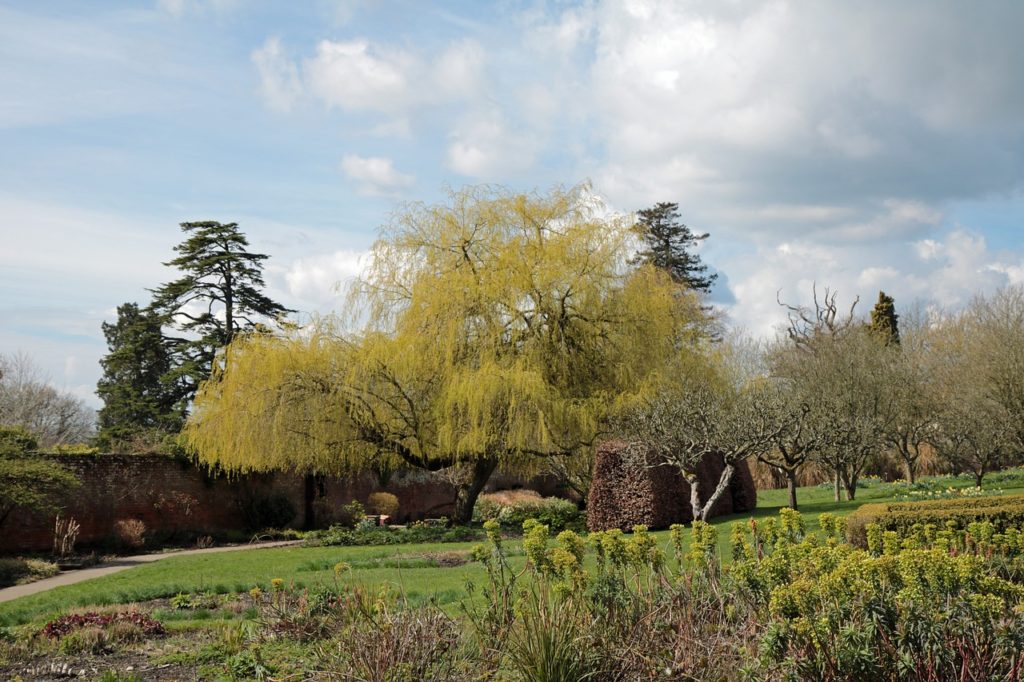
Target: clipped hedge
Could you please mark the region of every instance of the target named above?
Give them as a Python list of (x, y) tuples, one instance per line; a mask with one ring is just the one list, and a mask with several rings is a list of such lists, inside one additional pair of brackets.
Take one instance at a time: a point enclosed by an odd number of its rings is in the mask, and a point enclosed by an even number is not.
[(1002, 532), (1007, 528), (1024, 524), (1024, 495), (1010, 495), (989, 497), (911, 502), (865, 504), (848, 517), (847, 531), (849, 542), (863, 549), (867, 547), (866, 525), (875, 523), (884, 531), (895, 531), (902, 536), (908, 534), (915, 524), (933, 524), (944, 529), (950, 521), (955, 523), (957, 529), (966, 529), (969, 524), (988, 520), (995, 526), (996, 532)]
[[(657, 462), (648, 449), (641, 444), (610, 440), (598, 446), (595, 452), (592, 480), (587, 506), (587, 528), (592, 531), (614, 529), (629, 530), (636, 525), (643, 525), (651, 529), (664, 529), (675, 523), (688, 523), (693, 519), (689, 486), (676, 468)], [(756, 488), (746, 462), (737, 467), (729, 488), (716, 502), (712, 510), (712, 516), (751, 511), (756, 507)], [(711, 453), (702, 461), (699, 473), (703, 492), (708, 495), (713, 492), (724, 466), (721, 456)]]

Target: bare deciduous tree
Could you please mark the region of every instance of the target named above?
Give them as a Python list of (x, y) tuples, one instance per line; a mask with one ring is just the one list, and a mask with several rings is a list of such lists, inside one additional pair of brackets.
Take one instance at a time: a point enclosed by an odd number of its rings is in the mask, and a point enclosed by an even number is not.
[(765, 388), (765, 400), (769, 402), (778, 422), (772, 442), (773, 448), (757, 456), (759, 460), (786, 478), (788, 490), (789, 506), (797, 510), (797, 478), (801, 469), (814, 455), (822, 443), (821, 420), (817, 418), (817, 404), (812, 397), (803, 393), (793, 380), (774, 377)]
[(855, 309), (859, 302), (859, 297), (855, 298), (846, 314), (842, 314), (837, 300), (838, 292), (826, 287), (820, 295), (816, 283), (812, 288), (813, 306), (793, 305), (782, 301), (780, 297), (781, 292), (777, 293), (777, 303), (787, 309), (788, 324), (786, 328), (786, 333), (789, 339), (797, 348), (813, 352), (815, 342), (823, 336), (837, 337), (852, 327), (856, 320)]
[(931, 346), (939, 411), (938, 451), (955, 469), (972, 471), (978, 486), (989, 471), (1016, 462), (1024, 443), (1024, 394), (1024, 289), (1012, 286), (989, 297), (978, 297), (963, 312), (945, 318), (931, 330)]
[(902, 342), (888, 354), (891, 365), (889, 382), (894, 398), (894, 412), (883, 435), (884, 441), (902, 461), (907, 481), (915, 482), (920, 458), (928, 446), (935, 447), (939, 429), (938, 416), (940, 407), (936, 382), (935, 361), (927, 319), (920, 313), (915, 311), (903, 316)]
[(44, 449), (63, 444), (84, 442), (93, 434), (95, 423), (95, 411), (78, 398), (68, 393), (60, 391), (49, 384), (41, 370), (23, 352), (9, 356), (0, 354), (0, 425), (20, 426), (32, 432), (38, 439), (40, 447)]
[(986, 474), (1008, 464), (1011, 451), (1012, 427), (1005, 412), (991, 402), (974, 400), (966, 396), (948, 405), (940, 418), (940, 429), (937, 440), (939, 451), (956, 469), (972, 472), (976, 485), (980, 487)]
[(966, 326), (968, 346), (966, 359), (971, 366), (972, 379), (978, 382), (985, 398), (999, 406), (1010, 426), (1010, 434), (1018, 451), (1024, 450), (1024, 287), (1014, 286), (1003, 289), (988, 297), (977, 297), (966, 311)]
[(823, 297), (814, 288), (813, 307), (791, 305), (780, 302), (788, 310), (789, 324), (787, 329), (788, 349), (778, 353), (773, 368), (777, 376), (790, 380), (798, 393), (808, 397), (811, 420), (806, 427), (817, 434), (814, 457), (834, 473), (835, 499), (839, 501), (841, 489), (845, 489), (848, 500), (854, 499), (859, 478), (884, 445), (884, 437), (894, 417), (895, 397), (891, 389), (891, 359), (896, 349), (878, 338), (855, 314), (856, 299), (845, 315), (841, 314), (836, 292), (826, 288)]
[[(691, 507), (695, 519), (707, 520), (715, 503), (729, 487), (737, 466), (746, 459), (762, 455), (769, 451), (779, 429), (779, 421), (767, 392), (764, 378), (745, 376), (740, 357), (734, 354), (716, 370), (703, 367), (683, 371), (678, 379), (625, 412), (618, 424), (620, 431), (631, 439), (641, 441), (653, 451), (660, 462), (676, 467), (690, 486)], [(700, 464), (708, 456), (722, 457), (724, 467), (714, 490), (706, 495), (699, 476)]]

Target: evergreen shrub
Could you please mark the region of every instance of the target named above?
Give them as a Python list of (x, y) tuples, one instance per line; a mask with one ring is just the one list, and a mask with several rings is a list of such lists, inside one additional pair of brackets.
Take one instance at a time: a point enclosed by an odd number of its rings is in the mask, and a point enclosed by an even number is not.
[(932, 525), (942, 528), (966, 529), (971, 523), (987, 521), (993, 524), (998, 533), (1008, 528), (1024, 525), (1024, 495), (1010, 495), (989, 497), (909, 502), (866, 504), (849, 516), (847, 529), (849, 542), (861, 548), (866, 548), (868, 544), (866, 528), (870, 524), (875, 524), (883, 531), (893, 531), (903, 536), (910, 534), (915, 525)]

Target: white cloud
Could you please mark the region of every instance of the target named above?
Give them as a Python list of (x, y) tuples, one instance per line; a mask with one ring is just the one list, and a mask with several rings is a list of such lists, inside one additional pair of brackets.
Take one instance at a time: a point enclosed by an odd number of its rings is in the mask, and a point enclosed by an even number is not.
[(161, 10), (176, 17), (180, 16), (185, 12), (187, 4), (187, 0), (158, 0), (157, 5)]
[(478, 41), (466, 38), (453, 41), (434, 53), (412, 51), (363, 38), (342, 41), (322, 40), (316, 46), (315, 54), (302, 60), (301, 67), (284, 55), (279, 40), (272, 38), (253, 54), (253, 61), (259, 73), (265, 101), (272, 109), (287, 110), (301, 93), (307, 93), (328, 106), (346, 113), (369, 113), (386, 117), (370, 129), (374, 135), (408, 137), (410, 132), (410, 119), (422, 114), (424, 109), (475, 100), (485, 88), (484, 70), (487, 62), (487, 52)]
[(239, 0), (157, 0), (156, 5), (159, 10), (177, 19), (191, 13), (196, 13), (200, 14), (212, 11), (216, 13), (223, 13), (235, 10), (240, 6)]
[(847, 244), (840, 250), (808, 240), (787, 242), (775, 247), (764, 246), (743, 254), (726, 258), (718, 264), (730, 275), (730, 285), (737, 302), (729, 309), (734, 321), (756, 334), (767, 335), (786, 319), (784, 312), (776, 303), (776, 292), (781, 291), (782, 301), (809, 306), (814, 285), (820, 290), (826, 286), (840, 293), (840, 305), (849, 306), (856, 297), (860, 298), (859, 311), (865, 312), (881, 289), (896, 298), (898, 309), (919, 301), (934, 309), (954, 309), (968, 302), (975, 293), (986, 292), (1024, 280), (1024, 260), (1019, 256), (992, 252), (983, 236), (956, 228), (937, 239), (897, 242), (882, 252), (865, 244)]
[[(670, 198), (736, 234), (765, 236), (804, 229), (795, 225), (767, 224), (756, 215), (766, 205), (807, 206), (840, 205), (846, 212), (847, 238), (871, 239), (878, 237), (894, 209), (885, 203), (892, 197), (928, 208), (949, 197), (978, 196), (1019, 186), (1024, 170), (1021, 148), (1024, 120), (1009, 113), (1024, 108), (1024, 87), (1014, 70), (1024, 54), (1009, 25), (1023, 18), (1021, 8), (978, 12), (950, 4), (920, 5), (766, 2), (652, 2), (598, 2), (594, 8), (594, 46), (589, 75), (593, 136), (606, 146), (597, 183), (620, 203), (639, 206)], [(985, 49), (973, 49), (958, 38), (964, 34), (985, 35)], [(579, 95), (580, 90), (554, 87), (551, 92)], [(906, 234), (882, 234), (892, 240)]]
[(370, 196), (392, 196), (399, 190), (413, 186), (415, 180), (413, 176), (399, 172), (394, 168), (392, 159), (381, 157), (366, 157), (350, 154), (342, 158), (341, 167), (346, 177), (359, 183), (359, 193)]
[(360, 38), (348, 41), (322, 41), (317, 45), (316, 55), (303, 61), (302, 76), (310, 92), (324, 101), (327, 105), (347, 111), (368, 111), (401, 117), (420, 106), (432, 106), (475, 96), (482, 87), (486, 52), (477, 41), (466, 39), (452, 42), (435, 56), (419, 54)]
[(931, 206), (919, 201), (893, 199), (889, 199), (884, 202), (892, 219), (896, 221), (913, 223), (933, 226), (940, 224), (943, 219), (942, 212)]
[(288, 266), (285, 277), (290, 295), (301, 300), (315, 302), (314, 308), (326, 309), (336, 304), (340, 296), (340, 289), (348, 282), (362, 274), (367, 262), (368, 252), (342, 249), (328, 255), (296, 259)]
[(943, 220), (942, 212), (933, 207), (917, 201), (890, 198), (881, 201), (879, 206), (866, 206), (860, 215), (856, 215), (854, 220), (840, 222), (831, 226), (821, 226), (816, 231), (823, 236), (856, 242), (902, 240), (918, 235), (934, 232)]
[(304, 92), (297, 67), (286, 55), (279, 39), (275, 37), (267, 40), (262, 47), (252, 52), (251, 57), (260, 77), (260, 91), (268, 106), (272, 109), (285, 112), (290, 111), (295, 103)]
[(432, 76), (439, 92), (458, 97), (471, 97), (481, 89), (486, 58), (486, 53), (481, 45), (473, 40), (462, 40), (447, 47), (434, 63)]
[(918, 257), (923, 260), (932, 260), (940, 255), (944, 247), (940, 242), (932, 239), (924, 239), (913, 244), (914, 249)]
[(392, 113), (407, 108), (415, 98), (410, 85), (410, 77), (417, 64), (412, 56), (400, 50), (387, 50), (372, 46), (369, 41), (361, 39), (343, 42), (322, 41), (317, 45), (316, 56), (304, 62), (303, 73), (310, 91), (329, 105), (348, 111), (366, 110)]
[(530, 50), (552, 51), (566, 55), (574, 51), (591, 38), (596, 27), (594, 9), (588, 5), (580, 7), (568, 7), (559, 15), (549, 20), (541, 14), (527, 15), (525, 23), (525, 41)]
[(883, 267), (869, 267), (864, 269), (858, 276), (856, 281), (857, 285), (860, 290), (869, 290), (876, 289), (883, 290), (888, 283), (895, 281), (899, 278), (901, 273), (895, 267), (885, 266)]
[(538, 141), (523, 131), (513, 130), (497, 109), (471, 113), (461, 121), (450, 135), (451, 140), (447, 152), (448, 167), (462, 175), (483, 179), (512, 175), (528, 169), (533, 163), (538, 149)]

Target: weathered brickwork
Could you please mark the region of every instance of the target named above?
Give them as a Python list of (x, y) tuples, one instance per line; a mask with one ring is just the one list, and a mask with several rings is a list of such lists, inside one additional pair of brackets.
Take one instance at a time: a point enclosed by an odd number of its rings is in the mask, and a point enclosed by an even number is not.
[[(62, 516), (73, 518), (82, 526), (78, 543), (81, 548), (109, 542), (115, 522), (120, 519), (141, 519), (151, 533), (184, 536), (202, 534), (219, 535), (244, 529), (243, 501), (252, 497), (282, 495), (288, 498), (298, 512), (292, 525), (298, 527), (307, 524), (310, 496), (319, 487), (331, 502), (340, 505), (352, 500), (365, 501), (371, 492), (384, 491), (396, 494), (400, 502), (399, 520), (412, 520), (451, 512), (455, 489), (440, 476), (414, 471), (395, 473), (383, 486), (376, 476), (366, 475), (320, 481), (314, 486), (301, 475), (280, 473), (229, 477), (212, 475), (188, 462), (161, 456), (103, 454), (86, 456), (78, 455), (50, 456), (75, 473), (82, 483), (62, 500)], [(44, 551), (52, 547), (54, 516), (16, 511), (0, 528), (0, 552)]]

